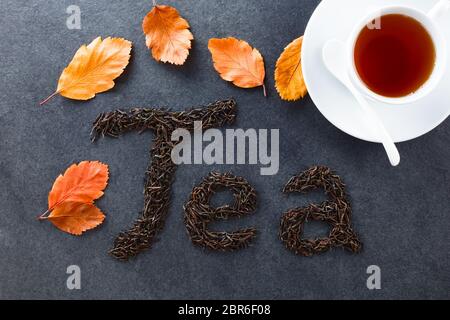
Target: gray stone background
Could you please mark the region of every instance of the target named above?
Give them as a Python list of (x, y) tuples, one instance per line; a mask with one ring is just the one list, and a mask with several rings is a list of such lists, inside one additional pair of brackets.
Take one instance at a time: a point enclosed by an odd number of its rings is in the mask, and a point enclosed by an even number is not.
[[(450, 298), (449, 142), (449, 121), (431, 133), (417, 140), (398, 145), (404, 161), (399, 168), (390, 168), (381, 146), (359, 141), (339, 131), (324, 119), (308, 97), (299, 102), (287, 103), (280, 100), (274, 88), (273, 73), (275, 62), (285, 45), (302, 34), (318, 0), (207, 0), (163, 1), (175, 6), (190, 23), (195, 41), (186, 64), (181, 67), (159, 64), (149, 56), (141, 29), (141, 21), (151, 7), (151, 1), (119, 0), (71, 1), (0, 0), (0, 62), (1, 74), (0, 99), (0, 298), (75, 299), (79, 298), (160, 299), (307, 299)], [(143, 208), (143, 181), (152, 133), (126, 135), (117, 140), (105, 139), (92, 145), (89, 138), (92, 122), (100, 112), (139, 106), (170, 106), (177, 111), (234, 96), (239, 104), (239, 115), (234, 128), (281, 128), (281, 165), (279, 174), (273, 177), (261, 177), (257, 166), (183, 166), (177, 171), (170, 211), (165, 227), (153, 249), (128, 263), (117, 262), (107, 254), (117, 233), (129, 227)], [(354, 210), (353, 223), (365, 246), (360, 256), (337, 250), (311, 258), (298, 257), (286, 250), (278, 239), (279, 218), (286, 209), (324, 200), (324, 196), (318, 192), (303, 196), (286, 197), (279, 191), (291, 176), (315, 164), (328, 165), (338, 172), (347, 184)], [(259, 192), (259, 210), (243, 220), (216, 223), (215, 228), (232, 230), (240, 226), (252, 225), (258, 228), (259, 236), (250, 248), (234, 253), (210, 253), (192, 245), (184, 227), (182, 207), (194, 185), (213, 169), (232, 172), (247, 178)], [(71, 164), (84, 160), (100, 160), (110, 165), (111, 177), (105, 195), (97, 204), (107, 214), (106, 223), (78, 238), (59, 231), (50, 224), (36, 222), (36, 216), (46, 209), (48, 193), (55, 178)], [(37, 103), (55, 90), (59, 75), (81, 44), (91, 42), (97, 35), (126, 37), (134, 43), (131, 62), (112, 90), (84, 103), (57, 97), (42, 108)], [(234, 36), (244, 39), (259, 49), (265, 58), (269, 98), (264, 98), (260, 89), (250, 90), (239, 89), (221, 80), (213, 68), (207, 45), (208, 38)], [(374, 263), (382, 269), (382, 290), (370, 292), (366, 287), (366, 268)], [(82, 274), (82, 289), (71, 291), (66, 288), (66, 267), (72, 264), (80, 265)], [(66, 29), (66, 7), (72, 4), (80, 5), (82, 13), (82, 30)], [(322, 234), (326, 228), (316, 225), (309, 228), (310, 235)]]

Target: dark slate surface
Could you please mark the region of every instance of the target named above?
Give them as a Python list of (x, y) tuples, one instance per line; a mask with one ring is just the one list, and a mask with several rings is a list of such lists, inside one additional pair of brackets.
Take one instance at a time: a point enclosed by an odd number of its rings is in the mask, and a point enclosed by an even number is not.
[[(0, 298), (143, 298), (147, 299), (194, 298), (262, 298), (266, 299), (355, 298), (450, 298), (449, 144), (450, 140), (448, 121), (433, 132), (417, 140), (399, 145), (404, 161), (399, 168), (391, 168), (380, 146), (359, 141), (339, 131), (326, 121), (308, 98), (296, 103), (281, 102), (274, 89), (273, 76), (274, 65), (283, 47), (302, 33), (319, 0), (241, 1), (196, 0), (164, 2), (178, 8), (190, 23), (196, 39), (186, 66), (180, 67), (159, 64), (149, 57), (141, 30), (141, 20), (150, 9), (151, 1), (120, 0), (71, 1), (1, 0), (0, 5), (0, 66), (2, 79), (0, 89)], [(179, 167), (173, 189), (173, 200), (165, 228), (153, 249), (128, 263), (117, 262), (107, 254), (117, 233), (130, 226), (142, 208), (144, 171), (147, 165), (151, 133), (126, 135), (117, 140), (106, 139), (92, 145), (89, 138), (92, 122), (100, 112), (137, 106), (169, 106), (177, 110), (234, 96), (239, 104), (239, 115), (234, 128), (281, 128), (281, 166), (279, 174), (273, 177), (261, 177), (256, 166)], [(339, 250), (311, 258), (298, 257), (286, 250), (278, 239), (278, 224), (282, 212), (289, 208), (324, 199), (319, 193), (287, 198), (279, 192), (288, 178), (314, 164), (325, 164), (338, 171), (348, 185), (354, 208), (354, 224), (365, 245), (363, 253), (355, 256)], [(204, 252), (190, 243), (182, 218), (182, 207), (192, 187), (212, 169), (232, 172), (246, 177), (259, 192), (260, 209), (252, 216), (239, 221), (230, 221), (216, 226), (231, 229), (252, 224), (259, 229), (259, 237), (249, 249), (230, 254)], [(97, 204), (108, 214), (105, 225), (78, 238), (60, 232), (50, 224), (37, 222), (35, 217), (46, 208), (48, 192), (56, 176), (70, 164), (86, 159), (100, 160), (110, 164), (111, 178), (106, 194)], [(91, 41), (96, 35), (124, 37), (134, 42), (133, 59), (113, 90), (85, 103), (57, 97), (44, 107), (38, 107), (37, 102), (53, 91), (60, 73), (80, 45)], [(264, 99), (260, 89), (243, 90), (223, 82), (213, 69), (206, 43), (210, 37), (235, 36), (246, 40), (259, 49), (265, 57), (270, 98)], [(366, 268), (374, 263), (382, 268), (382, 290), (370, 292), (366, 287)], [(67, 30), (65, 9), (71, 4), (80, 5), (82, 12), (82, 30)], [(66, 267), (73, 264), (80, 265), (82, 273), (82, 289), (71, 291), (66, 288)]]

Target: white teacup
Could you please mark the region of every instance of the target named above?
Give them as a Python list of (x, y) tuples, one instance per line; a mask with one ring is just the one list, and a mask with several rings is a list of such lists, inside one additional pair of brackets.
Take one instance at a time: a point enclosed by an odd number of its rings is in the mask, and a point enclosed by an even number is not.
[[(450, 0), (441, 0), (429, 13), (425, 13), (419, 10), (406, 6), (388, 6), (380, 8), (366, 16), (355, 27), (347, 42), (347, 46), (349, 73), (350, 78), (354, 85), (367, 96), (375, 100), (388, 104), (393, 104), (397, 105), (411, 103), (422, 99), (432, 92), (439, 84), (446, 70), (447, 58), (447, 48), (446, 41), (439, 26), (437, 25), (436, 21), (440, 13), (445, 12), (448, 8), (450, 4)], [(408, 16), (418, 21), (423, 25), (430, 35), (434, 43), (436, 54), (435, 65), (432, 73), (426, 82), (415, 92), (407, 96), (395, 98), (382, 96), (369, 89), (361, 79), (355, 65), (354, 55), (355, 45), (361, 31), (370, 23), (379, 17), (389, 14), (400, 14)]]

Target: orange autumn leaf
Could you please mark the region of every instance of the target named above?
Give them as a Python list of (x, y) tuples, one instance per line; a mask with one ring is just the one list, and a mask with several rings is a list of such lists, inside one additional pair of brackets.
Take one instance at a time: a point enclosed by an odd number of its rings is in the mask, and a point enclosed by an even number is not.
[(145, 17), (142, 24), (143, 31), (146, 36), (146, 46), (150, 49), (155, 60), (169, 63), (177, 65), (183, 65), (189, 54), (189, 49), (191, 49), (191, 42), (194, 38), (192, 34), (189, 30), (189, 23), (184, 19), (180, 15), (176, 9), (172, 7), (164, 5), (156, 5)]
[(106, 188), (109, 176), (108, 166), (97, 161), (84, 161), (77, 164), (73, 164), (66, 170), (64, 174), (57, 177), (49, 194), (48, 199), (48, 210), (38, 218), (41, 220), (49, 220), (60, 229), (66, 232), (77, 235), (100, 224), (103, 220), (104, 216), (101, 211), (92, 203), (103, 195), (103, 190)]
[(47, 102), (51, 98), (58, 94), (70, 99), (81, 100), (88, 100), (95, 97), (96, 94), (106, 91), (114, 87), (114, 80), (122, 74), (129, 62), (132, 45), (130, 41), (120, 38), (107, 38), (103, 40), (99, 36), (87, 46), (83, 45), (78, 49), (69, 65), (65, 68), (60, 77), (56, 91), (49, 97), (40, 103), (41, 105)]
[(266, 91), (264, 83), (265, 73), (264, 59), (258, 50), (250, 46), (247, 42), (232, 37), (220, 39), (213, 38), (209, 40), (208, 47), (212, 55), (214, 66), (216, 70), (224, 80), (231, 82), (235, 85), (242, 88), (252, 88), (260, 86), (263, 86), (264, 91), (264, 95), (266, 95)]
[(55, 181), (49, 195), (48, 200), (49, 210), (53, 210), (54, 207), (63, 202), (74, 202), (89, 203), (97, 199), (103, 195), (103, 190), (106, 188), (108, 179), (108, 166), (97, 161), (84, 161), (77, 164), (73, 164), (65, 171), (64, 175), (60, 175)]
[(303, 38), (303, 36), (296, 39), (287, 46), (279, 58), (276, 64), (275, 75), (275, 82), (276, 88), (280, 96), (283, 100), (294, 101), (302, 98), (307, 94), (307, 89), (304, 81), (301, 63), (301, 53)]
[(65, 232), (75, 235), (80, 235), (85, 231), (94, 228), (102, 223), (105, 217), (103, 213), (94, 204), (90, 203), (68, 202), (64, 202), (55, 208), (47, 218), (50, 221), (59, 229)]

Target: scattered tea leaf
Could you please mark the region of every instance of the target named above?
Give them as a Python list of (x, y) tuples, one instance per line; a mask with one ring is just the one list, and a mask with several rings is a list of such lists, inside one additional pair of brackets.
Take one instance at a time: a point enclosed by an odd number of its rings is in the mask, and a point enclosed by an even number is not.
[(287, 46), (279, 58), (276, 64), (275, 75), (275, 82), (276, 88), (281, 98), (288, 101), (295, 101), (304, 97), (307, 93), (307, 89), (304, 81), (301, 63), (301, 53), (303, 38), (303, 36), (296, 39)]
[(251, 47), (247, 42), (232, 37), (220, 39), (213, 38), (209, 40), (208, 47), (211, 53), (215, 68), (220, 75), (224, 80), (232, 82), (235, 85), (242, 88), (252, 88), (262, 86), (264, 90), (264, 95), (266, 96), (266, 89), (264, 84), (265, 74), (265, 69), (263, 57), (257, 49)]
[(145, 17), (142, 24), (143, 31), (146, 36), (146, 46), (150, 49), (155, 60), (169, 63), (177, 65), (183, 65), (188, 57), (191, 46), (191, 42), (194, 38), (192, 34), (189, 30), (189, 23), (179, 15), (178, 11), (172, 7), (164, 5), (156, 5)]
[(113, 88), (115, 84), (113, 80), (120, 76), (129, 62), (132, 43), (122, 38), (107, 38), (103, 40), (99, 36), (88, 45), (84, 45), (79, 48), (69, 65), (65, 68), (60, 77), (57, 89), (52, 95), (40, 103), (42, 105), (55, 96), (59, 94), (67, 98), (78, 100), (88, 100), (95, 97), (95, 95)]

